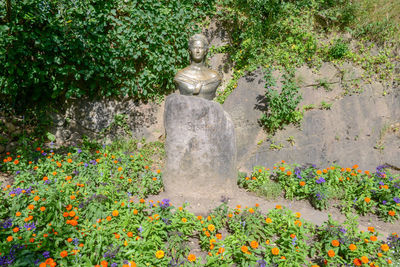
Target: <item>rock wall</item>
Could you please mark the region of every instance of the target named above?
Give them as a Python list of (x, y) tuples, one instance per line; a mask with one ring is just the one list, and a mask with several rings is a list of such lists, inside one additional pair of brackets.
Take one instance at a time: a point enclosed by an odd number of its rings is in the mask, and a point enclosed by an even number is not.
[(53, 124), (51, 131), (54, 135), (56, 139), (56, 145), (69, 145), (78, 143), (83, 135), (93, 138), (103, 138), (107, 142), (121, 134), (130, 136), (136, 139), (146, 138), (149, 141), (155, 141), (161, 139), (164, 133), (162, 127), (162, 122), (163, 102), (159, 103), (152, 102), (150, 103), (144, 103), (128, 99), (105, 99), (91, 100), (84, 99), (67, 102), (62, 112), (56, 113), (51, 113)]
[[(365, 169), (372, 169), (381, 164), (388, 164), (400, 170), (400, 87), (390, 88), (376, 82), (371, 84), (363, 83), (361, 79), (362, 70), (353, 67), (349, 64), (338, 66), (326, 62), (318, 73), (306, 67), (297, 69), (296, 77), (301, 84), (301, 91), (303, 99), (299, 107), (308, 105), (310, 110), (304, 112), (303, 120), (299, 126), (290, 125), (279, 131), (273, 136), (268, 137), (257, 123), (263, 109), (267, 108), (267, 103), (262, 103), (265, 90), (262, 72), (258, 71), (247, 75), (239, 80), (238, 87), (227, 99), (223, 108), (232, 116), (238, 136), (238, 156), (239, 166), (243, 169), (249, 170), (256, 165), (272, 166), (282, 160), (292, 163), (306, 164), (311, 163), (323, 166), (335, 163), (347, 167), (356, 164)], [(321, 79), (326, 83), (329, 88), (322, 88)]]

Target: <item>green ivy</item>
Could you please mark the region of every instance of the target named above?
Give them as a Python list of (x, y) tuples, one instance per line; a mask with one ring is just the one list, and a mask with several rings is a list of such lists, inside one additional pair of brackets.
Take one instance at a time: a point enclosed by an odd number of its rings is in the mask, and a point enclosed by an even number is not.
[[(63, 98), (90, 96), (128, 95), (145, 99), (164, 94), (173, 89), (173, 77), (178, 69), (188, 64), (187, 40), (190, 35), (200, 30), (196, 22), (203, 20), (214, 9), (213, 0), (187, 0), (183, 1), (169, 0), (164, 1), (152, 0), (143, 1), (139, 0), (129, 1), (120, 0), (106, 1), (83, 0), (79, 1), (51, 0), (27, 0), (23, 1), (12, 1), (10, 21), (0, 21), (0, 61), (2, 65), (0, 72), (0, 94), (8, 101), (20, 106), (28, 103)], [(5, 6), (6, 0), (0, 0), (0, 6)], [(5, 12), (0, 12), (1, 16), (6, 17)]]

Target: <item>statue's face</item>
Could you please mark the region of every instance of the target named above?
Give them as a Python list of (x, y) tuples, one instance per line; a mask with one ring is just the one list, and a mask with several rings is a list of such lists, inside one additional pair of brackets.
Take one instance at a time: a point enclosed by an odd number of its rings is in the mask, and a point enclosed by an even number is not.
[(202, 41), (198, 40), (195, 40), (190, 48), (191, 56), (191, 57), (193, 61), (197, 62), (201, 62), (206, 54), (207, 52)]

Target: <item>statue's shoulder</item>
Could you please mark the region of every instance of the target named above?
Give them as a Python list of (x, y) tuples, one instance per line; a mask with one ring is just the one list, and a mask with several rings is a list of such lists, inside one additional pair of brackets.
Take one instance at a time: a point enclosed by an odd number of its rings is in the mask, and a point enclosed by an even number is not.
[(209, 74), (210, 79), (215, 79), (222, 80), (222, 78), (220, 74), (216, 71), (211, 69), (208, 69), (209, 72), (208, 76)]
[(185, 80), (192, 78), (191, 76), (193, 76), (190, 66), (187, 67), (178, 71), (175, 76), (174, 79), (174, 80), (178, 81), (181, 80)]

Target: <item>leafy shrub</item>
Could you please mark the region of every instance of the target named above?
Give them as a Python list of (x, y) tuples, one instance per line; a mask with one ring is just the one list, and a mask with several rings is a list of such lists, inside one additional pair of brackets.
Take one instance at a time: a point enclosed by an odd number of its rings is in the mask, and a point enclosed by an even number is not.
[(344, 58), (349, 51), (349, 48), (347, 43), (340, 39), (336, 39), (338, 40), (335, 40), (333, 45), (330, 48), (328, 53), (330, 58), (333, 59), (340, 59)]
[(268, 69), (265, 75), (267, 91), (265, 95), (265, 100), (267, 104), (267, 110), (264, 114), (263, 112), (260, 122), (270, 133), (275, 133), (276, 130), (287, 124), (294, 123), (298, 123), (302, 118), (302, 113), (297, 109), (297, 105), (298, 105), (302, 98), (299, 92), (299, 87), (295, 84), (294, 78), (292, 74), (285, 74), (284, 77), (283, 86), (281, 92), (279, 92), (272, 87), (276, 84), (271, 75), (271, 71)]
[[(3, 97), (7, 97), (7, 101), (22, 105), (29, 103), (65, 97), (131, 95), (140, 98), (147, 98), (170, 91), (173, 87), (172, 79), (177, 69), (188, 63), (187, 37), (199, 29), (196, 23), (213, 9), (213, 0), (165, 1), (126, 1), (122, 0), (108, 1), (96, 1), (92, 0), (76, 1), (57, 0), (53, 1), (31, 0), (33, 1), (13, 1), (11, 21), (0, 24), (0, 59), (2, 66), (0, 73), (0, 91)], [(1, 0), (2, 7), (6, 0)]]

